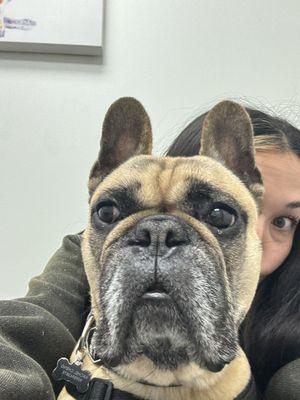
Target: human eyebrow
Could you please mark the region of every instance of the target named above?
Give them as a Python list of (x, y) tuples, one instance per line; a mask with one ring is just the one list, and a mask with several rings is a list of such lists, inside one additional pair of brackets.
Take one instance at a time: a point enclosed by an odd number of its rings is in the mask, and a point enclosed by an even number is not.
[(300, 208), (300, 201), (293, 201), (295, 202), (291, 202), (286, 205), (288, 207), (293, 209), (296, 208)]

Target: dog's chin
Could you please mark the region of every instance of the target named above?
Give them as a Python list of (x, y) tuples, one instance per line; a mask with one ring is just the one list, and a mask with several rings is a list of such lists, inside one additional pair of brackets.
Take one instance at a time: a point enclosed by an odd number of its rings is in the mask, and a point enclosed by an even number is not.
[(180, 364), (185, 364), (191, 361), (191, 355), (195, 350), (189, 338), (187, 329), (180, 317), (180, 313), (169, 295), (161, 293), (147, 293), (139, 299), (133, 310), (129, 323), (123, 326), (127, 331), (124, 336), (124, 340), (114, 344), (111, 342), (107, 348), (104, 341), (105, 333), (105, 329), (101, 326), (97, 329), (92, 341), (92, 346), (95, 352), (105, 366), (109, 368), (115, 367), (121, 364), (128, 364), (134, 361), (139, 357), (143, 355), (150, 359), (155, 365), (158, 368), (166, 370), (175, 370)]
[(212, 361), (204, 358), (202, 353), (193, 340), (187, 328), (175, 303), (169, 295), (165, 294), (146, 294), (140, 298), (133, 310), (129, 323), (122, 325), (126, 331), (124, 334), (124, 339), (113, 343), (104, 339), (110, 337), (103, 324), (98, 327), (92, 341), (92, 345), (95, 354), (106, 368), (113, 368), (132, 363), (142, 355), (151, 360), (157, 369), (172, 371), (183, 365), (187, 365), (191, 362), (195, 362), (199, 367), (207, 369), (212, 372), (218, 372), (222, 370), (226, 364), (230, 362), (235, 356), (235, 353), (225, 363), (223, 359)]
[(131, 334), (127, 337), (126, 344), (127, 351), (131, 359), (142, 354), (150, 359), (158, 368), (163, 369), (172, 370), (176, 369), (179, 365), (189, 363), (194, 352), (194, 348), (188, 334), (187, 328), (182, 320), (178, 309), (171, 297), (163, 293), (146, 293), (139, 301), (132, 316)]

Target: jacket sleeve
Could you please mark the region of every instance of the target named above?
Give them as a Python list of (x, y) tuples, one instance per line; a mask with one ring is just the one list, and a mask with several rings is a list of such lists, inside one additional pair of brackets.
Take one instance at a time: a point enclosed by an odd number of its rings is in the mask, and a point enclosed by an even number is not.
[(271, 379), (267, 387), (265, 394), (265, 400), (287, 400), (300, 399), (300, 360), (299, 358), (285, 365), (278, 370)]
[(89, 305), (88, 300), (88, 286), (81, 256), (80, 235), (69, 235), (64, 238), (61, 247), (49, 261), (43, 273), (30, 281), (27, 295), (23, 298), (0, 302), (0, 400), (53, 400), (62, 387), (61, 383), (52, 382), (51, 373), (60, 357), (70, 355), (81, 332)]

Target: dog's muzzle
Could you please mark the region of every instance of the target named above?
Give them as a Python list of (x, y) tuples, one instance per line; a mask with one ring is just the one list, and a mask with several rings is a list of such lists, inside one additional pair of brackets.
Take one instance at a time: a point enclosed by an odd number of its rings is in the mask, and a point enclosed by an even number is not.
[(105, 264), (102, 268), (101, 284), (99, 290), (100, 318), (92, 344), (98, 356), (104, 364), (110, 367), (131, 362), (141, 355), (148, 356), (160, 369), (176, 369), (179, 365), (195, 362), (200, 366), (214, 372), (219, 371), (236, 356), (238, 340), (237, 328), (233, 321), (233, 308), (225, 268), (222, 262), (219, 249), (213, 249), (206, 238), (202, 237), (198, 232), (184, 221), (174, 216), (164, 215), (157, 215), (142, 219), (111, 246), (105, 258)]

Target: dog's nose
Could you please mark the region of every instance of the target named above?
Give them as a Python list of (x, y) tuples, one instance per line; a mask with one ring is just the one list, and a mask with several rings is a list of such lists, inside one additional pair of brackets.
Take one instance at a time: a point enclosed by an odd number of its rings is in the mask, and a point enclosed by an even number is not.
[(157, 216), (148, 217), (142, 220), (137, 224), (132, 238), (129, 243), (130, 246), (137, 246), (145, 248), (153, 247), (153, 249), (158, 256), (162, 256), (169, 252), (171, 248), (187, 245), (189, 241), (187, 230), (184, 226), (184, 223), (177, 218), (172, 216), (156, 215)]

